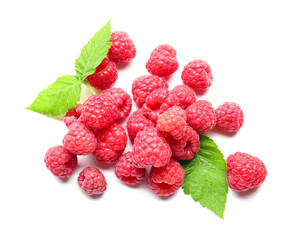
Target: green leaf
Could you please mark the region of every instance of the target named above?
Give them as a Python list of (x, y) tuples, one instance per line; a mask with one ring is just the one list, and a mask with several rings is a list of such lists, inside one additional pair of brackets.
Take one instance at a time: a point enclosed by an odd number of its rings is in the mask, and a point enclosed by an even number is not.
[(82, 49), (80, 55), (75, 63), (76, 76), (82, 80), (83, 80), (88, 76), (94, 73), (96, 68), (103, 60), (106, 56), (111, 45), (110, 39), (111, 35), (111, 21), (110, 21), (96, 33)]
[(202, 206), (207, 208), (223, 219), (228, 189), (226, 178), (226, 163), (223, 155), (213, 140), (206, 136), (200, 135), (200, 150), (191, 161), (182, 161), (181, 164), (185, 172), (185, 176), (182, 188), (183, 188), (185, 194), (190, 194), (194, 201), (199, 202)]
[(46, 114), (57, 115), (64, 113), (69, 110), (75, 107), (77, 103), (80, 99), (81, 87), (82, 82), (75, 76), (69, 75), (65, 75), (67, 76), (62, 76), (57, 79), (55, 83), (51, 84), (48, 88), (41, 91), (38, 96), (30, 106), (25, 109), (27, 109), (40, 113)]

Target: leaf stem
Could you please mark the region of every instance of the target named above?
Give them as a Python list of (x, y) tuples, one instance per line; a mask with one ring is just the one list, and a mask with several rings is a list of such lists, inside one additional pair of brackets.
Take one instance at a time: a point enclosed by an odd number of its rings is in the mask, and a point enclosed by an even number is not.
[(97, 93), (93, 90), (93, 88), (85, 81), (87, 80), (83, 80), (83, 83), (93, 95)]

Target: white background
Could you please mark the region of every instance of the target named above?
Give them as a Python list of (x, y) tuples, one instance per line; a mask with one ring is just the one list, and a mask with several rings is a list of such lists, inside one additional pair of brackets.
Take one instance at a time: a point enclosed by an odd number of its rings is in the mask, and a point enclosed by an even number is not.
[[(2, 1), (0, 6), (1, 42), (0, 48), (1, 84), (1, 156), (0, 239), (196, 239), (256, 239), (275, 238), (302, 239), (302, 154), (302, 86), (303, 44), (302, 27), (303, 19), (301, 1), (155, 1)], [(146, 73), (145, 64), (152, 49), (161, 44), (170, 44), (176, 49), (180, 67), (169, 80), (170, 87), (181, 83), (180, 76), (184, 65), (194, 59), (203, 59), (210, 64), (214, 78), (212, 87), (198, 98), (210, 100), (215, 108), (225, 101), (234, 101), (242, 106), (245, 118), (243, 128), (235, 136), (215, 131), (207, 134), (215, 140), (225, 157), (237, 151), (247, 152), (263, 160), (268, 170), (268, 177), (262, 186), (255, 190), (242, 194), (229, 190), (224, 221), (207, 209), (203, 208), (180, 190), (173, 196), (164, 200), (155, 196), (146, 186), (146, 182), (136, 187), (129, 187), (116, 179), (112, 167), (99, 166), (91, 156), (79, 157), (79, 165), (71, 179), (63, 181), (53, 176), (44, 165), (43, 159), (47, 148), (60, 144), (67, 130), (62, 122), (24, 109), (34, 100), (38, 93), (62, 75), (74, 74), (74, 61), (79, 56), (82, 46), (111, 18), (113, 30), (127, 31), (135, 43), (138, 55), (131, 63), (119, 71), (119, 77), (115, 85), (130, 92), (133, 79)], [(77, 177), (80, 171), (89, 164), (100, 167), (108, 182), (108, 189), (101, 197), (93, 198), (84, 194), (77, 184)]]

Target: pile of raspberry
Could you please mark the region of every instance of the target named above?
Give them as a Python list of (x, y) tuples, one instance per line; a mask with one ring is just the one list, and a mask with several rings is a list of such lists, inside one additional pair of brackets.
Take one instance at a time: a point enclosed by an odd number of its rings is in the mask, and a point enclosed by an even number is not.
[[(189, 161), (197, 154), (200, 149), (199, 135), (215, 128), (229, 132), (237, 132), (243, 125), (243, 112), (239, 105), (233, 102), (226, 102), (215, 109), (208, 100), (197, 100), (195, 91), (205, 90), (211, 86), (213, 78), (209, 64), (202, 60), (193, 60), (184, 67), (181, 77), (185, 85), (179, 85), (170, 90), (166, 78), (179, 68), (176, 51), (170, 45), (161, 45), (153, 50), (146, 64), (146, 68), (150, 74), (137, 77), (132, 84), (132, 97), (124, 89), (112, 87), (118, 77), (117, 66), (121, 63), (126, 63), (132, 60), (136, 55), (136, 49), (134, 43), (126, 32), (113, 32), (111, 38), (112, 44), (107, 56), (96, 69), (95, 73), (87, 77), (86, 81), (93, 87), (104, 92), (90, 96), (86, 101), (67, 112), (64, 118), (64, 122), (68, 130), (62, 141), (63, 145), (59, 145), (51, 148), (47, 151), (44, 160), (47, 167), (55, 176), (62, 178), (70, 177), (77, 166), (77, 156), (92, 154), (98, 162), (115, 165), (115, 175), (126, 184), (135, 185), (143, 181), (148, 174), (147, 185), (157, 196), (167, 196), (176, 192), (182, 185), (184, 178), (184, 172), (179, 161)], [(227, 160), (227, 181), (230, 188), (239, 191), (245, 191), (259, 186), (264, 180), (267, 174), (264, 163), (257, 158), (247, 154), (238, 152), (229, 156)], [(104, 175), (97, 167), (88, 166), (78, 175), (78, 184), (88, 195), (96, 195), (101, 194), (107, 189), (107, 183)], [(133, 146), (132, 151), (124, 152), (129, 138)], [(132, 105), (132, 98), (138, 109), (131, 113)], [(121, 125), (127, 118), (126, 129)]]

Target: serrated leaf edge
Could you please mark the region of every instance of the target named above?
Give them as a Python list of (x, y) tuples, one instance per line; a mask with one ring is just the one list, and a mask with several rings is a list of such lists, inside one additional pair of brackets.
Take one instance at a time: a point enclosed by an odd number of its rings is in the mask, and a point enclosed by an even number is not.
[[(226, 189), (225, 202), (223, 210), (222, 215), (217, 213), (210, 209), (202, 203), (202, 200), (200, 200), (194, 199), (193, 195), (189, 192), (188, 193), (182, 184), (182, 188), (185, 195), (190, 195), (191, 197), (194, 201), (199, 203), (202, 207), (207, 208), (214, 213), (219, 217), (222, 219), (224, 219), (224, 215), (226, 203), (228, 190), (228, 186)], [(216, 147), (216, 149), (220, 152), (217, 154), (221, 155), (220, 158), (221, 156), (224, 160), (224, 156), (220, 150), (217, 145), (214, 141), (214, 140), (207, 136), (203, 135), (201, 135), (200, 138), (200, 144), (201, 142), (201, 137), (205, 137), (209, 140), (211, 140)], [(207, 183), (211, 182), (210, 181), (206, 174), (205, 173)], [(202, 165), (202, 168), (204, 172), (207, 171)], [(217, 195), (218, 194), (213, 194), (213, 196)], [(201, 164), (201, 161), (199, 161), (199, 164)], [(213, 147), (214, 146), (211, 146), (211, 150)], [(226, 181), (226, 185), (227, 187), (227, 183)], [(211, 191), (213, 192), (212, 188)], [(197, 157), (196, 155), (195, 157)], [(223, 168), (222, 170), (224, 170)], [(211, 173), (210, 175), (212, 175)], [(209, 187), (209, 184), (208, 185)], [(217, 205), (217, 202), (216, 203)]]
[[(31, 104), (31, 105), (25, 108), (25, 109), (33, 111), (38, 113), (45, 114), (49, 114), (53, 116), (57, 116), (61, 114), (66, 112), (67, 111), (63, 112), (51, 112), (43, 110), (37, 111), (37, 108), (33, 108), (33, 106), (35, 102), (41, 95), (41, 93), (47, 90), (60, 79), (64, 77), (74, 77), (74, 78), (79, 80), (79, 82), (80, 86), (82, 85), (82, 81), (80, 81), (76, 76), (72, 75), (63, 75), (65, 76), (60, 76), (57, 80), (41, 91), (40, 91), (38, 95), (35, 99)], [(76, 101), (78, 102), (80, 99), (80, 93)], [(67, 102), (65, 102), (65, 109), (67, 109)], [(71, 92), (71, 91), (69, 91), (68, 93), (70, 96)], [(75, 107), (77, 103), (76, 103), (74, 107)], [(77, 83), (73, 84), (76, 85), (76, 84)], [(62, 97), (61, 95), (60, 97)], [(81, 93), (81, 90), (80, 91)]]

